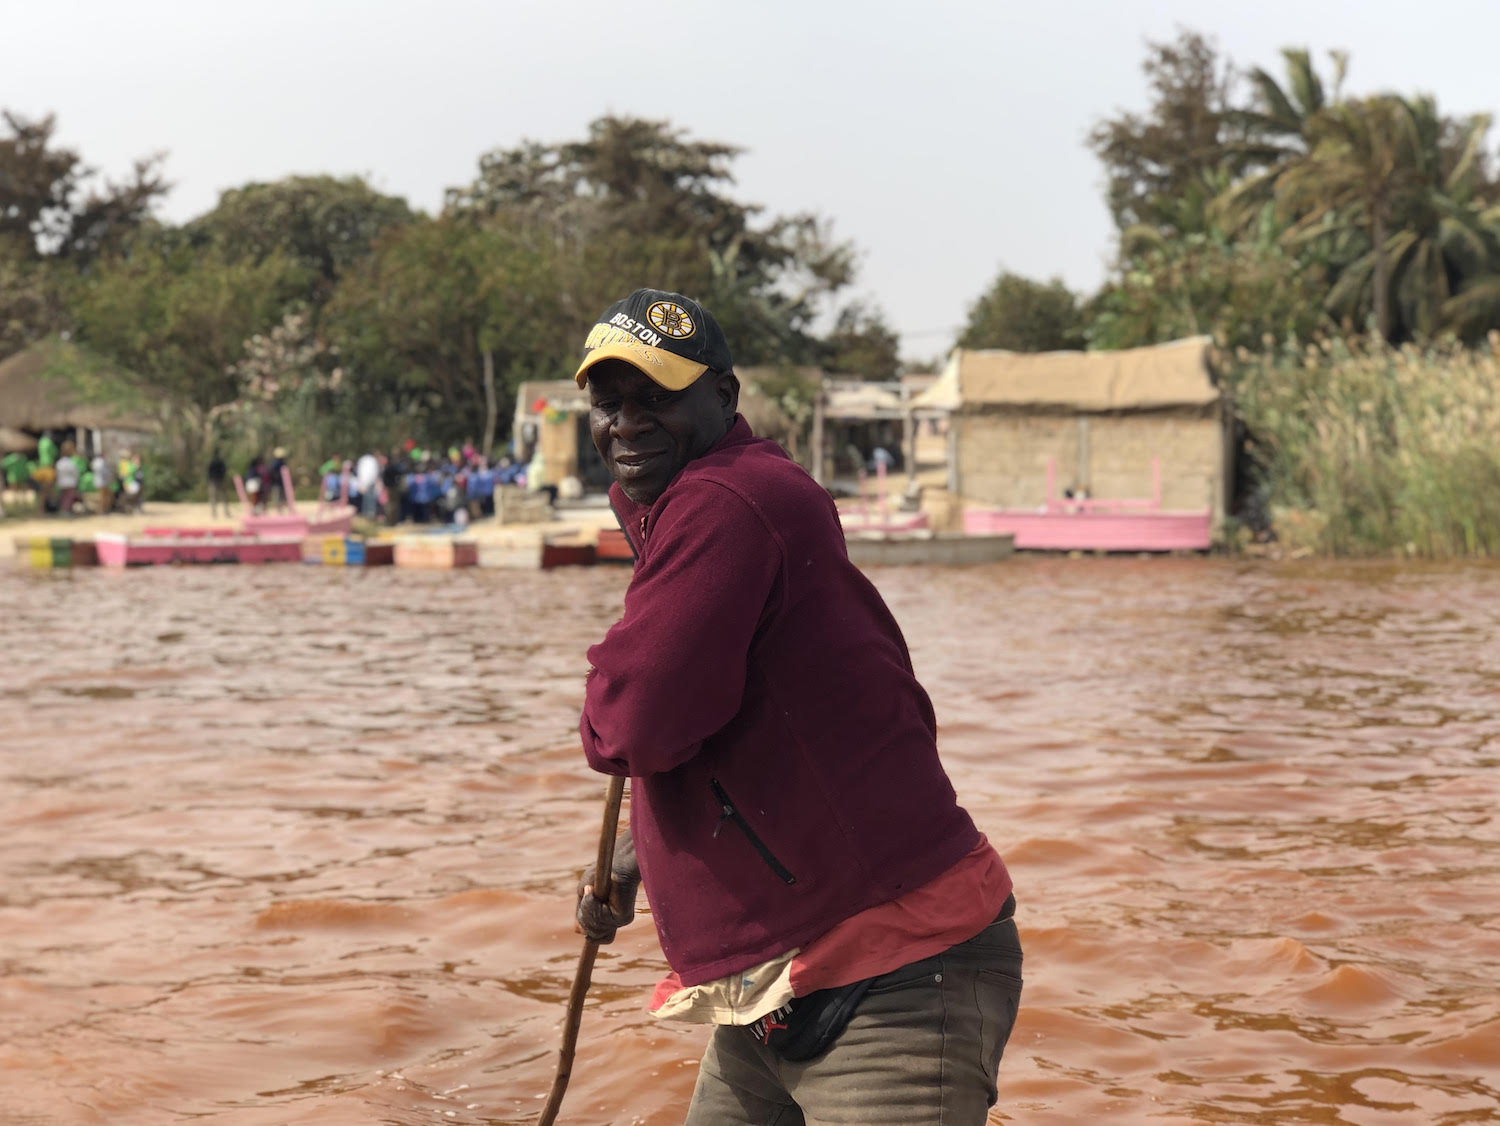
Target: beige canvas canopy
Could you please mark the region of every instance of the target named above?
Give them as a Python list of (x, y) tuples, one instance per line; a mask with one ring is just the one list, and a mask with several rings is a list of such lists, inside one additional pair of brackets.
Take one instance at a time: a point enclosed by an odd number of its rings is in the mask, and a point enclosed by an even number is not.
[(1027, 354), (1000, 350), (955, 350), (936, 383), (912, 401), (918, 409), (959, 410), (968, 407), (1058, 408), (1074, 412), (1106, 412), (1204, 406), (1217, 402), (1221, 394), (1211, 377), (1209, 362), (1210, 337), (1200, 336), (1154, 346), (1108, 352), (1065, 351)]

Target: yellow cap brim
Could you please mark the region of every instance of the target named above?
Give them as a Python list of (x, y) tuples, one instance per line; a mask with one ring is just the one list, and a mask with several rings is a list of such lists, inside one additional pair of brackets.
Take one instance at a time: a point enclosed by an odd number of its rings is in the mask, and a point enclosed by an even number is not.
[(631, 365), (668, 390), (679, 391), (691, 385), (708, 369), (707, 365), (689, 360), (660, 348), (651, 348), (640, 342), (625, 338), (596, 347), (589, 351), (575, 374), (575, 381), (580, 389), (586, 388), (588, 371), (600, 362), (613, 359), (621, 360)]

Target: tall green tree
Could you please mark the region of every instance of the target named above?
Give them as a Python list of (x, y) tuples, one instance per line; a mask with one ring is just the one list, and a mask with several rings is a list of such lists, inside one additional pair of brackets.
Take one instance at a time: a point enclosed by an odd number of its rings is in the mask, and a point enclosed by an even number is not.
[(41, 264), (28, 261), (26, 255), (7, 253), (4, 240), (0, 238), (0, 361), (21, 350), (60, 327), (63, 311), (53, 271)]
[(444, 438), (475, 437), (492, 444), (502, 421), (510, 416), (516, 387), (525, 378), (565, 376), (583, 337), (580, 333), (566, 334), (550, 259), (531, 248), (523, 237), (496, 225), (480, 226), (452, 215), (433, 220), (422, 219), (389, 233), (340, 285), (325, 314), (329, 339), (336, 345), (362, 412), (405, 420), (414, 432)]
[(222, 193), (216, 207), (187, 225), (186, 233), (192, 240), (210, 245), (228, 261), (247, 259), (258, 262), (278, 253), (302, 267), (310, 281), (309, 301), (319, 306), (330, 296), (336, 280), (370, 253), (377, 239), (389, 230), (411, 223), (415, 216), (405, 200), (378, 192), (360, 177), (294, 176), (268, 183), (252, 183)]
[(1260, 237), (1231, 237), (1216, 229), (1169, 239), (1145, 228), (1138, 228), (1121, 267), (1090, 304), (1089, 346), (1106, 349), (1134, 347), (1203, 334), (1212, 335), (1221, 346), (1257, 350), (1270, 344), (1308, 338), (1328, 325), (1323, 305), (1328, 289), (1327, 274), (1318, 266), (1302, 260), (1281, 244), (1270, 216)]
[(696, 139), (667, 122), (608, 115), (592, 122), (584, 139), (549, 145), (533, 142), (483, 155), (475, 182), (448, 192), (446, 212), (482, 225), (499, 224), (552, 262), (560, 307), (569, 332), (579, 332), (611, 301), (643, 284), (683, 292), (702, 300), (722, 323), (742, 363), (816, 362), (821, 348), (813, 328), (818, 317), (853, 276), (853, 248), (833, 238), (828, 222), (810, 214), (764, 217), (759, 207), (732, 197), (732, 163), (742, 150), (730, 144)]
[(1032, 352), (1082, 348), (1085, 343), (1083, 314), (1077, 297), (1058, 277), (1041, 282), (1004, 270), (986, 291), (970, 307), (966, 324), (957, 341), (959, 347), (979, 349), (985, 348)]
[(1120, 231), (1143, 225), (1167, 234), (1184, 232), (1175, 202), (1226, 167), (1237, 171), (1247, 159), (1241, 147), (1249, 132), (1233, 99), (1235, 71), (1210, 40), (1198, 32), (1182, 31), (1174, 42), (1149, 42), (1143, 67), (1151, 99), (1145, 113), (1122, 112), (1098, 122), (1088, 140), (1106, 173), (1106, 201)]
[(32, 259), (50, 257), (83, 264), (120, 247), (148, 217), (154, 204), (169, 190), (161, 170), (164, 158), (160, 154), (136, 160), (129, 178), (119, 181), (104, 180), (75, 150), (60, 145), (55, 138), (56, 122), (53, 114), (32, 120), (7, 110), (0, 113), (6, 131), (0, 135), (0, 253)]
[(843, 308), (826, 340), (822, 366), (831, 372), (855, 374), (867, 380), (887, 381), (899, 378), (901, 371), (898, 336), (889, 326), (880, 310), (858, 301)]
[(244, 388), (236, 367), (244, 355), (246, 341), (279, 323), (288, 304), (298, 297), (306, 283), (302, 269), (281, 254), (273, 254), (258, 262), (230, 260), (180, 247), (166, 252), (150, 248), (104, 260), (71, 287), (69, 304), (78, 341), (114, 363), (130, 386), (119, 389), (154, 403), (174, 436), (178, 470), (194, 467), (213, 440), (218, 420), (240, 397)]

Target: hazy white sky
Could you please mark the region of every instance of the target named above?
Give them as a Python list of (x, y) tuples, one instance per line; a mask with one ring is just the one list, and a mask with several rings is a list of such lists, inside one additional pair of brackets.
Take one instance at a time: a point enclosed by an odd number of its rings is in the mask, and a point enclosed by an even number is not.
[(123, 173), (134, 156), (165, 149), (174, 190), (163, 211), (178, 221), (208, 210), (224, 188), (294, 173), (367, 174), (378, 187), (433, 212), (445, 187), (472, 179), (480, 153), (528, 138), (551, 142), (581, 137), (590, 119), (607, 112), (669, 119), (695, 136), (741, 144), (737, 194), (777, 212), (818, 210), (862, 251), (857, 291), (883, 308), (911, 357), (945, 352), (971, 303), (1002, 267), (1091, 290), (1102, 280), (1112, 244), (1099, 167), (1083, 143), (1093, 122), (1118, 108), (1143, 107), (1142, 44), (1187, 26), (1207, 32), (1239, 64), (1279, 67), (1279, 47), (1344, 48), (1353, 53), (1348, 89), (1434, 92), (1446, 113), (1500, 109), (1500, 0), (1267, 0), (1237, 4), (1190, 0), (929, 0), (906, 4), (821, 0), (721, 3), (655, 0), (651, 3), (350, 0), (133, 0), (0, 0), (4, 44), (0, 105), (29, 115), (58, 114), (61, 138), (107, 172)]

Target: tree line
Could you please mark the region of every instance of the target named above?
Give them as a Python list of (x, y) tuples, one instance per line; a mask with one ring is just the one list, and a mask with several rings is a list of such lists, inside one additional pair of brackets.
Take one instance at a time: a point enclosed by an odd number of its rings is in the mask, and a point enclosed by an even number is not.
[[(448, 189), (442, 209), (430, 216), (356, 178), (297, 176), (225, 191), (212, 211), (179, 225), (154, 218), (153, 207), (170, 191), (161, 157), (144, 158), (125, 181), (107, 181), (56, 139), (56, 122), (6, 113), (0, 144), (0, 359), (54, 333), (79, 345), (80, 368), (108, 364), (112, 378), (91, 390), (155, 413), (165, 425), (177, 473), (194, 471), (216, 444), (353, 450), (417, 434), (433, 441), (502, 440), (521, 381), (570, 375), (587, 328), (608, 303), (644, 283), (696, 295), (720, 318), (742, 365), (815, 365), (881, 379), (898, 374), (897, 339), (878, 310), (845, 297), (855, 278), (855, 250), (816, 214), (770, 215), (732, 194), (735, 145), (692, 138), (668, 122), (609, 116), (593, 121), (584, 138), (560, 143), (529, 142), (481, 155), (473, 181)], [(808, 394), (790, 375), (778, 395)]]
[[(503, 442), (520, 382), (568, 375), (589, 323), (613, 299), (646, 281), (699, 296), (721, 319), (742, 365), (778, 365), (786, 374), (766, 388), (793, 419), (806, 417), (811, 390), (794, 375), (797, 364), (885, 379), (900, 371), (896, 338), (878, 309), (851, 299), (857, 254), (822, 215), (770, 215), (734, 194), (735, 145), (692, 137), (668, 122), (604, 116), (570, 142), (527, 142), (481, 155), (471, 181), (452, 187), (432, 215), (355, 177), (299, 176), (226, 190), (212, 210), (180, 225), (160, 221), (154, 209), (170, 189), (163, 157), (145, 156), (120, 180), (103, 178), (57, 139), (54, 120), (4, 113), (0, 141), (0, 359), (50, 335), (66, 335), (82, 359), (71, 377), (162, 419), (170, 457), (154, 473), (155, 488), (193, 479), (215, 444), (250, 452), (278, 445), (321, 456), (401, 440)], [(1117, 235), (1110, 275), (1095, 294), (1003, 271), (971, 305), (958, 345), (1026, 350), (1129, 347), (1207, 332), (1239, 363), (1227, 365), (1266, 510), (1327, 507), (1320, 483), (1334, 477), (1292, 421), (1323, 400), (1363, 404), (1370, 371), (1400, 372), (1413, 389), (1380, 417), (1393, 468), (1364, 491), (1370, 512), (1405, 512), (1413, 436), (1400, 411), (1429, 401), (1413, 370), (1438, 380), (1500, 325), (1500, 181), (1488, 146), (1489, 116), (1448, 117), (1431, 96), (1348, 92), (1349, 58), (1289, 47), (1276, 68), (1240, 68), (1200, 34), (1146, 45), (1147, 108), (1102, 117), (1090, 133)], [(1449, 481), (1451, 467), (1485, 462), (1469, 423), (1423, 457), (1426, 480)], [(1378, 547), (1424, 541), (1392, 517), (1356, 522), (1348, 540)], [(1453, 489), (1453, 527), (1486, 525), (1461, 504), (1469, 488)], [(1422, 362), (1382, 356), (1380, 348), (1422, 351)], [(1438, 536), (1443, 543), (1469, 543), (1467, 531)], [(1483, 377), (1456, 383), (1480, 395)], [(1490, 418), (1478, 405), (1454, 417)]]
[(1500, 187), (1488, 147), (1489, 114), (1447, 117), (1430, 95), (1348, 93), (1349, 58), (1333, 51), (1322, 64), (1305, 48), (1285, 48), (1279, 68), (1239, 68), (1200, 33), (1183, 32), (1172, 42), (1149, 44), (1143, 66), (1151, 98), (1144, 113), (1121, 113), (1099, 120), (1087, 141), (1104, 168), (1106, 201), (1117, 230), (1117, 250), (1109, 276), (1097, 294), (1077, 295), (1062, 284), (1002, 273), (972, 307), (959, 341), (963, 346), (1042, 350), (1071, 347), (1120, 348), (1209, 333), (1225, 348), (1260, 350), (1292, 341), (1374, 334), (1391, 344), (1452, 339), (1472, 343), (1500, 324)]

